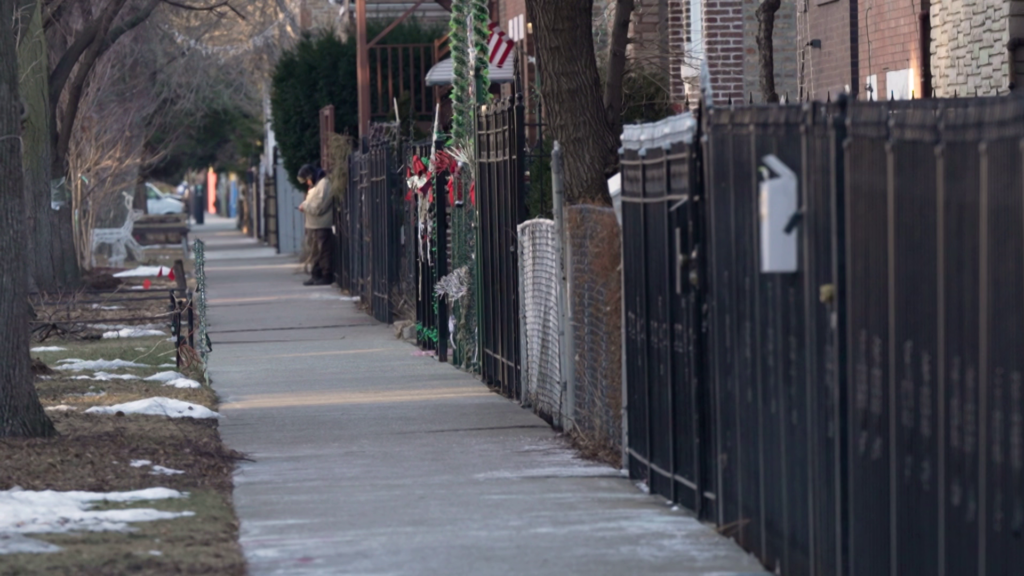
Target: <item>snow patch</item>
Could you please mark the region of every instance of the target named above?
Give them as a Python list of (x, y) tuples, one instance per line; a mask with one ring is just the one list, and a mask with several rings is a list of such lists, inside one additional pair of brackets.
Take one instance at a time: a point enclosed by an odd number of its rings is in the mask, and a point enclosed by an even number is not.
[(122, 380), (134, 380), (139, 379), (139, 377), (131, 374), (115, 374), (99, 371), (90, 376), (82, 375), (74, 377), (73, 379), (80, 380), (94, 380), (99, 381)]
[(67, 349), (62, 347), (56, 346), (45, 346), (41, 347), (30, 348), (30, 351), (39, 353), (44, 352), (49, 352), (66, 351)]
[(53, 411), (58, 412), (64, 412), (77, 410), (77, 408), (69, 405), (62, 404), (57, 406), (46, 407), (45, 410)]
[(61, 551), (61, 548), (52, 544), (13, 533), (0, 533), (0, 555), (6, 554), (25, 553), (52, 553)]
[(140, 328), (125, 328), (114, 331), (104, 332), (102, 336), (103, 339), (128, 338), (133, 338), (159, 336), (166, 336), (165, 332), (158, 330), (152, 330)]
[(139, 267), (112, 275), (117, 278), (140, 277), (154, 277), (162, 275), (165, 276), (169, 273), (170, 269), (162, 266), (139, 266)]
[(149, 460), (140, 459), (136, 460), (132, 460), (129, 465), (136, 468), (147, 466), (149, 466), (153, 463)]
[(151, 381), (168, 382), (172, 380), (181, 379), (186, 378), (185, 375), (175, 371), (164, 371), (145, 378), (146, 381)]
[(172, 380), (164, 383), (165, 386), (172, 386), (176, 388), (183, 389), (193, 389), (200, 388), (201, 384), (197, 381), (191, 379), (185, 378), (178, 379)]
[(169, 468), (157, 465), (154, 465), (150, 474), (155, 475), (175, 475), (184, 474), (184, 471)]
[(84, 370), (105, 370), (123, 368), (131, 368), (148, 367), (147, 365), (118, 359), (112, 360), (99, 359), (90, 361), (78, 359), (64, 359), (57, 362), (56, 369), (77, 371)]
[(105, 306), (97, 304), (93, 304), (91, 309), (106, 310), (120, 310), (124, 308), (121, 306)]
[(125, 531), (129, 529), (129, 523), (171, 519), (195, 515), (192, 511), (169, 512), (146, 508), (134, 508), (114, 510), (92, 510), (93, 504), (103, 502), (131, 502), (177, 498), (185, 497), (183, 493), (166, 488), (152, 488), (138, 491), (105, 493), (74, 491), (66, 492), (50, 491), (28, 491), (16, 488), (0, 493), (0, 554), (23, 551), (52, 552), (57, 548), (36, 541), (28, 542), (20, 535), (46, 533), (65, 533), (75, 531)]
[(96, 406), (86, 410), (86, 413), (99, 414), (115, 414), (120, 411), (126, 414), (135, 414), (165, 416), (176, 418), (188, 417), (193, 418), (220, 418), (219, 414), (203, 406), (165, 397), (155, 397), (111, 406)]

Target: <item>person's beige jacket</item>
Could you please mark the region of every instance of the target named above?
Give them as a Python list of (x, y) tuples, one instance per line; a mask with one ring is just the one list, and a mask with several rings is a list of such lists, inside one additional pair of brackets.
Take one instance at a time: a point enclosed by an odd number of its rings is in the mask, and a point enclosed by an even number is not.
[(308, 192), (305, 200), (300, 205), (305, 213), (305, 229), (327, 229), (333, 227), (333, 217), (332, 213), (333, 197), (328, 180), (325, 176)]

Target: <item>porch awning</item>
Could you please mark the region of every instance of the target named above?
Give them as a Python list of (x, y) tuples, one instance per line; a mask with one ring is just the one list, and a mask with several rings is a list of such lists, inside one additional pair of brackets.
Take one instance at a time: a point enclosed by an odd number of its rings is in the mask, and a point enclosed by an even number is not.
[[(452, 84), (453, 76), (453, 66), (451, 58), (447, 58), (434, 65), (427, 73), (425, 79), (427, 86), (443, 86)], [(489, 67), (489, 78), (492, 83), (510, 83), (514, 81), (513, 65), (510, 58), (505, 66), (500, 68), (492, 64)]]

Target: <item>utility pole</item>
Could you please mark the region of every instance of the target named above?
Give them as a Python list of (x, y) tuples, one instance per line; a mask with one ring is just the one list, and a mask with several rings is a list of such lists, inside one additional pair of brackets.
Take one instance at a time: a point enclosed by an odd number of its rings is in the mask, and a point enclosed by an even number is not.
[(367, 38), (367, 0), (357, 0), (356, 20), (357, 32), (357, 65), (359, 136), (363, 138), (369, 136), (370, 114), (370, 77)]

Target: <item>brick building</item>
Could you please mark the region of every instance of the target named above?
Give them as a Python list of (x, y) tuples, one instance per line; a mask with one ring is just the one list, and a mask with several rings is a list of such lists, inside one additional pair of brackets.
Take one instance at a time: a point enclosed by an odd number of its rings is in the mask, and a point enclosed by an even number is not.
[[(1013, 39), (1024, 37), (1024, 0), (914, 0), (906, 3), (889, 0), (798, 0), (799, 56), (799, 86), (802, 99), (824, 100), (846, 91), (860, 99), (905, 99), (927, 95), (941, 97), (1007, 94), (1011, 80), (1011, 61), (1018, 60), (1024, 65), (1024, 53)], [(1024, 66), (1015, 66), (1015, 71), (1024, 71)]]
[[(667, 4), (669, 28), (668, 40), (671, 62), (673, 96), (678, 99), (695, 98), (701, 84), (700, 78), (702, 68), (706, 67), (708, 74), (707, 83), (712, 103), (722, 105), (730, 101), (747, 100), (761, 101), (756, 40), (758, 25), (756, 14), (759, 0), (664, 0)], [(777, 11), (773, 38), (776, 92), (783, 97), (795, 98), (797, 94), (797, 23), (796, 6), (792, 1), (783, 0), (781, 8)]]

